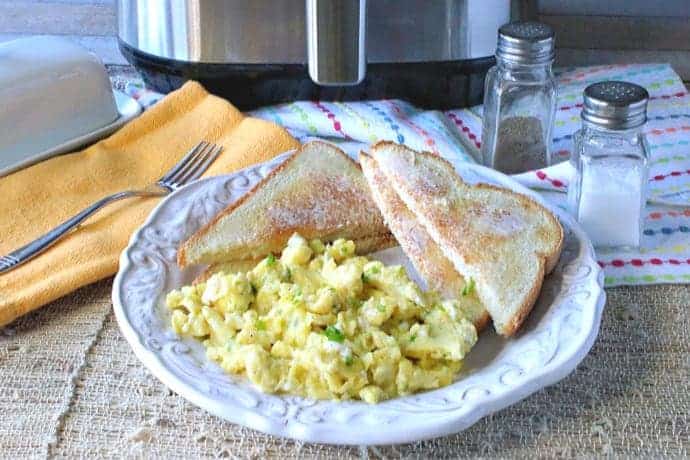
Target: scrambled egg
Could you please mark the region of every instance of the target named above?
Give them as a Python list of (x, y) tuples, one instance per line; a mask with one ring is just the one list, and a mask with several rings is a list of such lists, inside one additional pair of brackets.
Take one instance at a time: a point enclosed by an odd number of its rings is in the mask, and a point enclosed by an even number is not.
[(318, 399), (360, 399), (370, 403), (450, 384), (461, 368), (462, 360), (477, 340), (477, 332), (462, 312), (466, 302), (462, 295), (453, 300), (441, 300), (433, 293), (425, 293), (409, 279), (402, 266), (390, 266), (355, 255), (355, 243), (341, 239), (327, 246), (316, 240), (309, 242), (295, 233), (290, 239), (280, 258), (270, 255), (247, 273), (216, 273), (205, 282), (170, 292), (165, 302), (172, 311), (171, 321), (174, 332), (202, 340), (208, 357), (230, 373), (243, 375), (265, 392), (295, 394)]

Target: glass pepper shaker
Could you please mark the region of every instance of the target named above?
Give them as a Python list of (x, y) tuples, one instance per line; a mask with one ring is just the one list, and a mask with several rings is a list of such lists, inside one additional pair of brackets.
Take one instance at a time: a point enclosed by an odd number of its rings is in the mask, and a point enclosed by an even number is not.
[(485, 84), (481, 154), (483, 164), (508, 174), (512, 174), (545, 167), (551, 163), (550, 152), (551, 135), (556, 105), (556, 85), (552, 69), (554, 54), (554, 31), (547, 25), (535, 22), (514, 22), (502, 26), (498, 32), (498, 43), (496, 53), (496, 65), (487, 72)]
[(570, 209), (597, 247), (623, 248), (639, 248), (646, 197), (645, 193), (648, 171), (648, 148), (642, 129), (647, 119), (646, 112), (649, 95), (643, 87), (631, 83), (615, 81), (606, 81), (588, 86), (584, 92), (583, 108), (581, 112), (582, 128), (574, 134), (574, 150), (570, 160), (576, 172), (569, 185), (568, 200)]

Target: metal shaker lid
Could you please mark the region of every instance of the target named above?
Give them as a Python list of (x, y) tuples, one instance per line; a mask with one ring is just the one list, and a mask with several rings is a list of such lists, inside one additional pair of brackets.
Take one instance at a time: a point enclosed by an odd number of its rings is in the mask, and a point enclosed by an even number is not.
[(504, 25), (499, 28), (498, 35), (498, 44), (496, 53), (497, 57), (517, 63), (522, 64), (537, 64), (546, 63), (552, 61), (554, 57), (554, 49), (555, 37), (553, 29), (548, 25), (537, 22), (513, 22)]
[(584, 94), (583, 108), (581, 114), (582, 119), (605, 128), (616, 130), (629, 129), (643, 125), (646, 121), (647, 102), (649, 95), (646, 89), (638, 85), (626, 82), (616, 81), (605, 81), (590, 85), (585, 89)]

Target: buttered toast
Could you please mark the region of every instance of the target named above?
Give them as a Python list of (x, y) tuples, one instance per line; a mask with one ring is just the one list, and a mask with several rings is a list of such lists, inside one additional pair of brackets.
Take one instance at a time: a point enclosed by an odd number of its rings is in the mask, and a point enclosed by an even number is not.
[(501, 188), (485, 184), (469, 185), (460, 178), (452, 165), (438, 156), (428, 153), (419, 153), (402, 146), (388, 142), (380, 142), (373, 146), (370, 153), (393, 190), (417, 219), (460, 274), (474, 281), (479, 299), (488, 311), (499, 334), (509, 336), (515, 334), (532, 308), (539, 294), (544, 276), (554, 268), (560, 255), (563, 239), (563, 230), (557, 219), (544, 207), (526, 196)]
[(181, 245), (178, 252), (178, 264), (183, 267), (192, 264), (216, 264), (241, 259), (254, 259), (280, 252), (291, 235), (296, 232), (308, 239), (319, 238), (326, 243), (341, 237), (358, 241), (369, 251), (389, 246), (392, 238), (370, 194), (368, 186), (359, 166), (343, 152), (331, 144), (315, 141), (306, 144), (255, 186), (251, 191), (223, 211)]
[[(463, 278), (456, 270), (451, 262), (444, 255), (442, 251), (423, 226), (400, 198), (390, 184), (374, 159), (362, 152), (359, 159), (362, 169), (371, 189), (374, 200), (381, 211), (387, 225), (405, 253), (421, 276), (427, 282), (427, 287), (439, 292), (443, 298), (458, 298), (466, 289), (466, 284)], [(478, 331), (483, 330), (490, 319), (488, 313), (474, 296), (470, 296), (465, 303), (474, 302), (473, 308), (467, 308), (468, 319), (473, 323)]]

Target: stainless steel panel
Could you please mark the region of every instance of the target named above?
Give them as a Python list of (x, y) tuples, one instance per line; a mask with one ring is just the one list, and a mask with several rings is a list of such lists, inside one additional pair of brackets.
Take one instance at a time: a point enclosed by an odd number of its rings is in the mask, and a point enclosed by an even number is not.
[(365, 55), (366, 0), (306, 0), (306, 13), (308, 64), (309, 75), (314, 82), (321, 85), (352, 85), (360, 83), (365, 75), (366, 59)]
[[(184, 61), (214, 63), (277, 63), (286, 64), (307, 62), (307, 49), (305, 11), (305, 0), (118, 0), (119, 36), (127, 44), (151, 55)], [(369, 0), (367, 5), (366, 56), (369, 63), (396, 62), (450, 61), (488, 56), (493, 52), (497, 27), (509, 20), (510, 0)]]
[(118, 0), (119, 36), (123, 41), (143, 51), (156, 56), (194, 62), (281, 63), (305, 62), (306, 50), (304, 16), (304, 0), (254, 0), (250, 1), (232, 0)]

